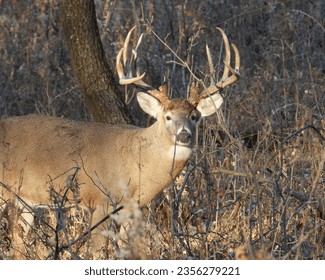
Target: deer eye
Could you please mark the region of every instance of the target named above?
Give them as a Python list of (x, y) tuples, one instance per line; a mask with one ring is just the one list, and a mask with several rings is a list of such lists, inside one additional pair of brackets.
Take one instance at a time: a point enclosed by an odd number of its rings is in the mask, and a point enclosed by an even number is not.
[(192, 121), (197, 121), (197, 116), (194, 114), (193, 113), (190, 117)]

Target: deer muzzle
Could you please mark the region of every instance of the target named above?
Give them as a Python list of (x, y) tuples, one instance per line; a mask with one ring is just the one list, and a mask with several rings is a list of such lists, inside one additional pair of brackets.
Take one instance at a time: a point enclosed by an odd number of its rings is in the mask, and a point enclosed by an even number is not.
[(180, 133), (177, 134), (176, 139), (177, 142), (183, 145), (189, 145), (191, 143), (191, 139), (192, 135), (187, 130), (183, 129)]

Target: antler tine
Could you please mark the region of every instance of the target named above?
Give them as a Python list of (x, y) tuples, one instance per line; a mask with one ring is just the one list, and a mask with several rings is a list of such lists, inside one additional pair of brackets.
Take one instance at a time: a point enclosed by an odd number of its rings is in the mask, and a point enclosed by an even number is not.
[(206, 47), (206, 51), (208, 63), (210, 74), (209, 72), (210, 76), (210, 86), (214, 84), (214, 69), (213, 65), (212, 56), (209, 48), (207, 44)]
[(123, 64), (125, 67), (127, 60), (128, 52), (128, 48), (130, 40), (132, 34), (135, 29), (135, 25), (128, 33), (124, 43), (123, 50)]
[[(222, 35), (224, 43), (225, 49), (225, 55), (224, 64), (225, 66), (223, 74), (221, 80), (216, 84), (214, 84), (214, 83), (207, 88), (201, 92), (199, 99), (205, 98), (210, 95), (217, 92), (221, 89), (225, 88), (231, 84), (237, 81), (240, 77), (239, 69), (240, 67), (240, 57), (239, 52), (237, 48), (234, 44), (231, 44), (233, 50), (235, 54), (235, 69), (233, 69), (230, 65), (231, 55), (229, 41), (226, 35), (222, 29), (218, 28), (217, 28), (220, 32)], [(211, 54), (208, 54), (208, 60), (209, 66), (211, 63), (209, 60), (211, 59)], [(229, 73), (230, 71), (231, 75), (229, 77)], [(197, 104), (199, 101), (198, 99)], [(208, 47), (207, 50), (208, 52)]]
[(239, 71), (240, 65), (240, 57), (238, 47), (237, 49), (236, 45), (232, 44), (231, 45), (234, 51), (235, 55), (235, 70), (236, 74), (238, 77), (239, 79), (240, 75)]
[[(120, 85), (124, 85), (133, 84), (142, 87), (147, 88), (147, 91), (153, 96), (160, 100), (161, 103), (166, 103), (168, 99), (167, 91), (163, 88), (159, 88), (159, 90), (154, 89), (149, 85), (143, 81), (145, 73), (141, 74), (137, 71), (137, 75), (134, 77), (132, 73), (131, 65), (137, 58), (137, 51), (141, 43), (144, 34), (141, 34), (136, 45), (136, 49), (132, 49), (132, 55), (129, 61), (129, 65), (128, 69), (125, 74), (125, 69), (124, 69), (127, 64), (128, 60), (128, 49), (132, 32), (136, 29), (133, 27), (128, 33), (123, 46), (119, 52), (116, 58), (116, 67), (117, 73), (119, 77), (119, 81)], [(122, 60), (123, 55), (123, 62)]]
[[(225, 33), (222, 29), (217, 27), (217, 28), (222, 35), (223, 40), (225, 49), (225, 57), (224, 61), (225, 65), (230, 65), (231, 54), (230, 49), (229, 42), (228, 38)], [(226, 79), (227, 78), (229, 74), (229, 71), (228, 66), (227, 69), (226, 67), (222, 76), (221, 81)]]

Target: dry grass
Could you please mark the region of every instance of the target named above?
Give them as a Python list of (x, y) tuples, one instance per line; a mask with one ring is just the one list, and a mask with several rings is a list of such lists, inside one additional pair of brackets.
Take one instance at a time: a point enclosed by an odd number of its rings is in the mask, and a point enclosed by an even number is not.
[[(219, 114), (203, 122), (199, 129), (198, 145), (187, 168), (175, 183), (141, 212), (132, 205), (110, 220), (107, 249), (99, 254), (91, 252), (91, 239), (60, 252), (56, 249), (88, 230), (89, 212), (75, 208), (64, 211), (45, 211), (36, 222), (25, 241), (28, 249), (27, 258), (105, 258), (196, 259), (270, 258), (277, 259), (325, 259), (324, 201), (325, 197), (325, 145), (325, 94), (325, 36), (324, 21), (325, 5), (322, 1), (264, 1), (227, 1), (228, 5), (218, 5), (211, 1), (163, 1), (131, 1), (127, 4), (107, 0), (98, 2), (98, 20), (107, 57), (113, 68), (114, 58), (127, 31), (135, 24), (143, 31), (149, 30), (146, 22), (203, 80), (207, 71), (204, 45), (207, 41), (216, 60), (220, 66), (220, 39), (214, 27), (221, 26), (238, 47), (242, 58), (242, 79), (225, 93), (226, 101)], [(71, 69), (58, 24), (57, 1), (11, 1), (1, 0), (0, 26), (5, 31), (0, 33), (0, 56), (3, 65), (0, 70), (0, 115), (17, 115), (35, 112), (77, 119), (90, 119), (83, 105), (78, 86)], [(142, 47), (142, 66), (148, 74), (147, 82), (157, 86), (167, 77), (172, 97), (185, 96), (186, 88), (192, 79), (188, 71), (174, 63), (167, 63), (177, 59), (153, 35), (147, 35)], [(0, 226), (0, 256), (7, 259), (10, 249), (10, 214), (3, 211)], [(117, 224), (135, 214), (132, 228), (122, 235)], [(144, 125), (148, 122), (133, 102), (130, 107), (138, 124)]]

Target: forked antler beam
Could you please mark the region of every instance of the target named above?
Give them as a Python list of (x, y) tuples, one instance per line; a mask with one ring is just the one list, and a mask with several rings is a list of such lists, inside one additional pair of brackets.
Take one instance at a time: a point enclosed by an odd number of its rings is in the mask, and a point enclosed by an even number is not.
[[(144, 83), (142, 79), (145, 75), (145, 73), (139, 76), (133, 77), (132, 71), (130, 66), (127, 74), (125, 75), (124, 71), (124, 67), (128, 66), (127, 65), (128, 52), (128, 48), (130, 40), (131, 35), (135, 28), (134, 26), (128, 33), (124, 43), (124, 45), (119, 52), (117, 56), (116, 63), (116, 68), (119, 78), (119, 82), (121, 85), (134, 84), (141, 86), (147, 87), (151, 87), (148, 84)], [(131, 61), (136, 60), (137, 58), (137, 51), (136, 53), (137, 48), (133, 51), (132, 52), (132, 56)], [(142, 33), (137, 43), (137, 47), (140, 45), (142, 38)], [(123, 62), (121, 62), (122, 54), (123, 56)]]
[[(221, 34), (223, 39), (225, 50), (225, 55), (224, 64), (225, 66), (223, 74), (220, 81), (215, 84), (212, 77), (211, 80), (212, 80), (210, 86), (204, 89), (200, 94), (192, 87), (190, 94), (189, 101), (194, 105), (198, 104), (201, 99), (206, 98), (211, 95), (214, 94), (220, 90), (225, 88), (230, 85), (236, 82), (240, 77), (239, 69), (240, 67), (240, 57), (239, 52), (237, 48), (234, 44), (230, 44), (235, 54), (235, 68), (230, 67), (231, 55), (229, 41), (225, 33), (221, 28), (217, 28)], [(207, 58), (209, 67), (212, 74), (214, 70), (213, 68), (212, 57), (208, 46), (206, 46)], [(229, 72), (232, 74), (229, 76)]]
[[(137, 57), (137, 50), (142, 40), (143, 34), (141, 34), (137, 43), (136, 48), (132, 50), (132, 55), (129, 61), (131, 62), (127, 66), (128, 60), (128, 49), (131, 35), (135, 28), (134, 26), (128, 33), (123, 48), (119, 52), (116, 59), (116, 68), (119, 78), (119, 83), (122, 85), (134, 84), (138, 86), (146, 88), (147, 92), (148, 92), (159, 100), (164, 104), (169, 100), (166, 88), (162, 86), (158, 90), (153, 88), (149, 85), (143, 81), (143, 79), (146, 73), (141, 74), (137, 73), (137, 75), (133, 77), (132, 68), (131, 66), (133, 61), (136, 61)], [(125, 68), (128, 69), (125, 75)], [(123, 63), (121, 60), (123, 54)]]

